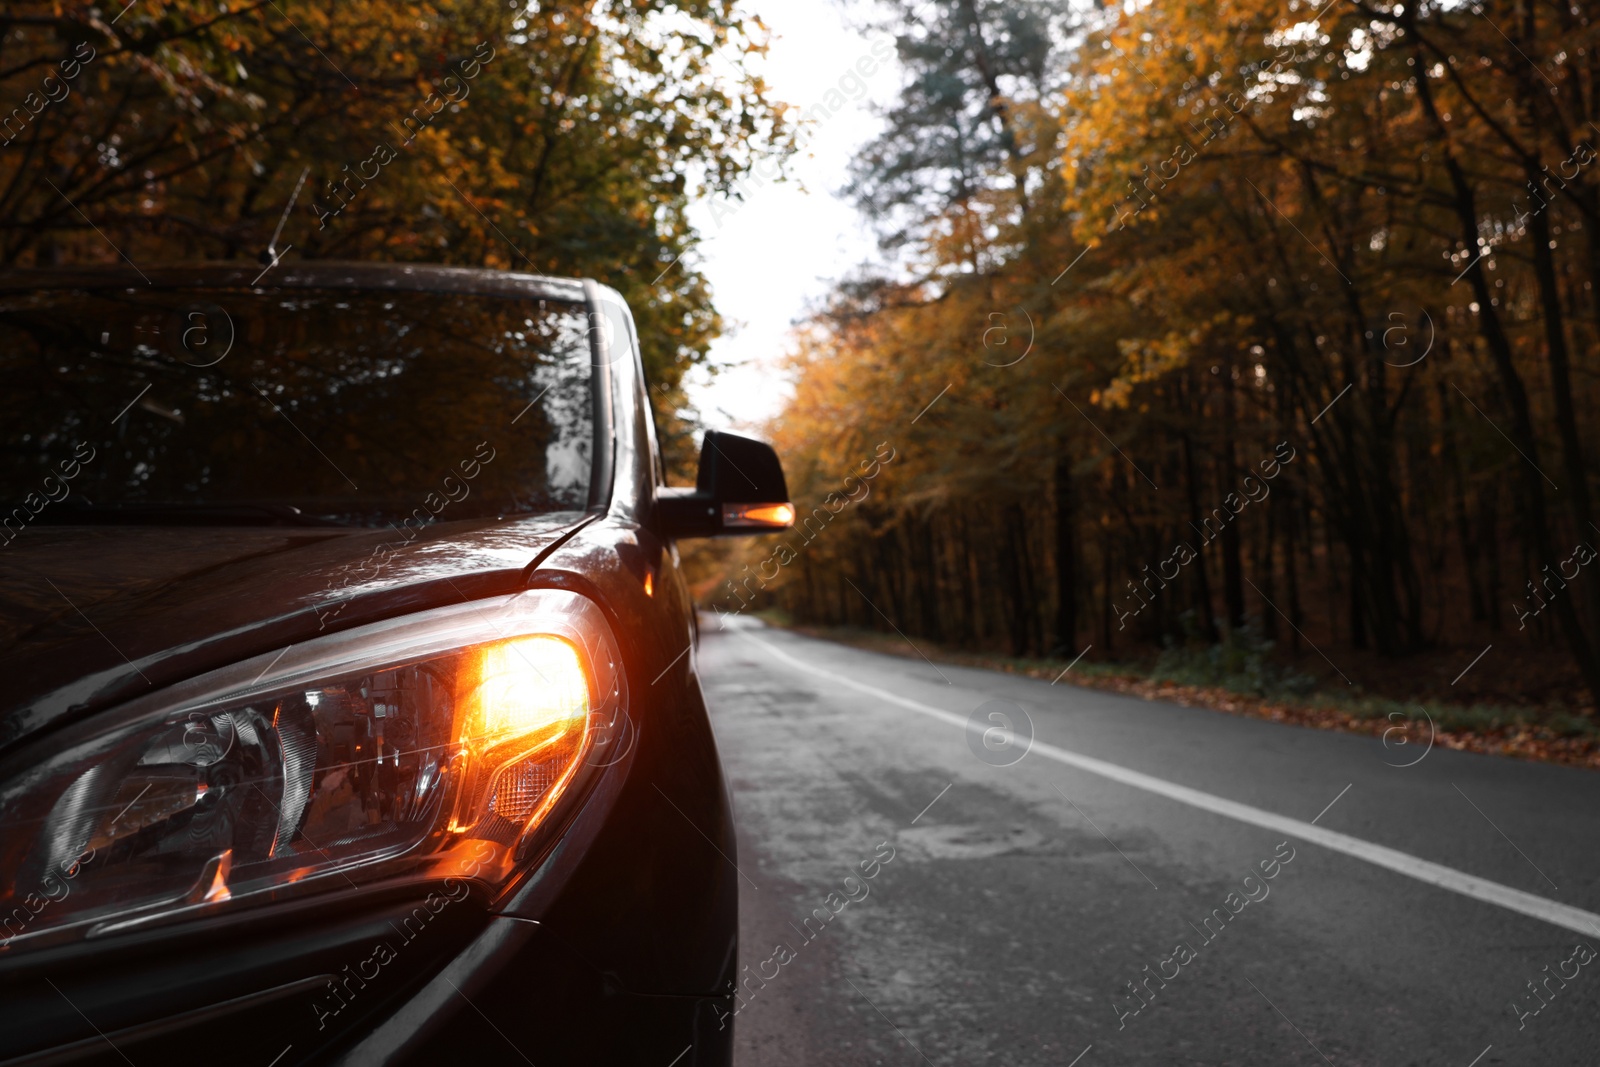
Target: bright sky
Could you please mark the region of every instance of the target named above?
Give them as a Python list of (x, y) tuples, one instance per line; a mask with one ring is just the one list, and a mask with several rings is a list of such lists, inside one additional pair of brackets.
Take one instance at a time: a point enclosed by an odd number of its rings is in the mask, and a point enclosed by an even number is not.
[(728, 325), (727, 334), (713, 345), (710, 357), (718, 372), (696, 367), (686, 382), (689, 396), (708, 428), (751, 431), (780, 411), (788, 392), (782, 365), (792, 323), (836, 281), (863, 262), (878, 258), (875, 240), (865, 219), (839, 195), (850, 159), (881, 128), (871, 103), (889, 103), (901, 80), (888, 34), (863, 34), (858, 27), (867, 8), (860, 0), (753, 0), (747, 6), (766, 22), (773, 34), (764, 72), (775, 98), (808, 111), (815, 104), (841, 104), (809, 131), (784, 183), (752, 181), (745, 201), (718, 198), (693, 205), (689, 216), (704, 238), (692, 262), (711, 282), (715, 303)]

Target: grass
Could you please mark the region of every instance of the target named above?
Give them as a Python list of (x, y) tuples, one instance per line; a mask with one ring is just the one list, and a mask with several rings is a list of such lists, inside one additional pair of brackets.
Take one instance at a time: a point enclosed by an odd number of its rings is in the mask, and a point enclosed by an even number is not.
[(1219, 688), (1228, 692), (1335, 712), (1357, 720), (1392, 720), (1395, 714), (1417, 720), (1420, 711), (1445, 731), (1490, 734), (1521, 730), (1539, 730), (1557, 738), (1600, 738), (1600, 727), (1592, 720), (1563, 712), (1502, 705), (1403, 702), (1359, 690), (1352, 694), (1321, 688), (1318, 679), (1278, 664), (1272, 657), (1274, 642), (1263, 640), (1254, 626), (1246, 626), (1217, 644), (1207, 645), (1191, 642), (1165, 648), (1147, 673), (1148, 680), (1188, 686)]
[(1559, 710), (1492, 704), (1401, 701), (1353, 687), (1333, 689), (1274, 658), (1274, 645), (1248, 626), (1213, 645), (1194, 639), (1173, 643), (1150, 658), (1124, 662), (1016, 657), (954, 649), (918, 639), (913, 648), (896, 635), (847, 627), (801, 626), (780, 609), (754, 613), (772, 625), (874, 651), (1019, 674), (1276, 721), (1381, 736), (1386, 748), (1398, 753), (1407, 744), (1417, 750), (1429, 742), (1449, 748), (1600, 769), (1600, 727), (1594, 720)]

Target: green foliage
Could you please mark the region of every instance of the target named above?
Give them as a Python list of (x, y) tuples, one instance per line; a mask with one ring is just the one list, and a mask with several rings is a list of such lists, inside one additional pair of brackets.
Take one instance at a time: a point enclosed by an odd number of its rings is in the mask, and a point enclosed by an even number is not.
[(1276, 662), (1272, 655), (1276, 643), (1262, 637), (1259, 623), (1253, 620), (1242, 627), (1228, 632), (1220, 643), (1206, 643), (1201, 640), (1197, 621), (1192, 611), (1183, 617), (1185, 640), (1169, 640), (1147, 675), (1152, 681), (1171, 681), (1179, 684), (1216, 687), (1263, 697), (1284, 696), (1305, 697), (1319, 686), (1316, 678)]
[(1402, 702), (1374, 696), (1351, 696), (1323, 691), (1307, 701), (1308, 706), (1334, 711), (1364, 720), (1388, 720), (1396, 724), (1410, 724), (1411, 742), (1417, 741), (1416, 732), (1430, 720), (1440, 732), (1488, 735), (1534, 730), (1558, 738), (1600, 737), (1600, 726), (1590, 719), (1568, 713), (1494, 704), (1448, 704), (1436, 702)]

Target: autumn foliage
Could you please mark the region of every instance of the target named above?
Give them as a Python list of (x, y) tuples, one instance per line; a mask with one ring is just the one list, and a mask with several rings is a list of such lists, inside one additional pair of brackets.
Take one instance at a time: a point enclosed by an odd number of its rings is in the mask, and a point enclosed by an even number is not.
[[(1590, 709), (1600, 688), (1600, 533), (1593, 504), (1600, 332), (1600, 129), (1595, 128), (1600, 55), (1587, 7), (1535, 0), (1483, 4), (1226, 0), (1081, 8), (1032, 0), (939, 0), (888, 24), (908, 76), (882, 136), (857, 159), (853, 191), (906, 270), (851, 279), (809, 327), (796, 356), (796, 396), (775, 429), (805, 514), (864, 450), (887, 439), (901, 454), (871, 494), (762, 590), (802, 621), (866, 626), (966, 647), (1069, 658), (1092, 642), (1098, 656), (1215, 639), (1250, 626), (1332, 678), (1343, 654), (1400, 659), (1450, 647), (1460, 666), (1491, 642), (1480, 678), (1558, 649), (1555, 700)], [(1259, 463), (1294, 453), (1270, 485)]]
[(437, 2), (114, 0), (108, 4), (69, 2), (10, 3), (0, 15), (0, 267), (85, 262), (257, 259), (271, 246), (288, 258), (419, 260), (596, 277), (622, 290), (636, 311), (648, 366), (668, 415), (679, 407), (678, 382), (721, 328), (705, 280), (682, 265), (665, 272), (695, 241), (683, 211), (697, 191), (726, 187), (781, 144), (783, 127), (749, 61), (764, 48), (765, 30), (731, 0), (570, 0), (522, 5), (496, 0), (441, 0)]

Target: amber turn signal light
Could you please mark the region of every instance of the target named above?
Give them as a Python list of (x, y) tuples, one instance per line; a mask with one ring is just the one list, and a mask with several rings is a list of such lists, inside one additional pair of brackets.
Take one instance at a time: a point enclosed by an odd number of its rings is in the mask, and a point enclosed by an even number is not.
[(796, 513), (792, 503), (778, 503), (748, 504), (723, 504), (722, 524), (724, 528), (783, 529), (793, 526)]
[(462, 689), (458, 715), (459, 745), (473, 758), (476, 788), (466, 791), (473, 804), (451, 827), (461, 833), (472, 821), (492, 824), (491, 814), (518, 821), (542, 814), (553, 804), (575, 771), (588, 741), (587, 724), (591, 707), (590, 683), (580, 654), (570, 642), (552, 635), (529, 635), (502, 641), (471, 651), (461, 677)]

